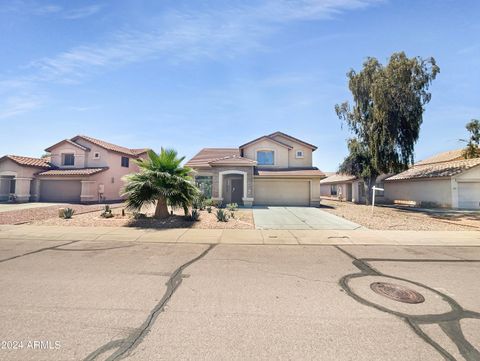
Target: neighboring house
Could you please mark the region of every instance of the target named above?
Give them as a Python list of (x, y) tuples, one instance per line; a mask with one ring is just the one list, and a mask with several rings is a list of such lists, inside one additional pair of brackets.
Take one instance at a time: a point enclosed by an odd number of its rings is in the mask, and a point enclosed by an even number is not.
[(466, 159), (462, 156), (463, 149), (444, 152), (414, 164), (409, 170), (385, 179), (385, 198), (391, 201), (399, 200), (416, 202), (420, 206), (474, 209), (480, 209), (480, 158)]
[(73, 138), (63, 140), (45, 149), (51, 154), (48, 158), (42, 159), (9, 155), (0, 158), (0, 201), (8, 200), (13, 195), (17, 202), (27, 202), (32, 201), (55, 202), (90, 203), (104, 201), (115, 201), (121, 199), (120, 193), (123, 186), (122, 177), (127, 174), (138, 171), (138, 167), (131, 160), (146, 156), (147, 149), (131, 149), (119, 146), (100, 140), (86, 136), (79, 135)]
[[(357, 177), (349, 175), (336, 173), (327, 177), (327, 178), (321, 180), (320, 185), (321, 197), (335, 199), (357, 203), (365, 203), (365, 189), (363, 180), (357, 178)], [(388, 175), (382, 175), (376, 178), (376, 187), (380, 188), (384, 188), (384, 179), (388, 177)], [(384, 202), (384, 191), (376, 191), (376, 202)]]
[(320, 206), (320, 181), (325, 175), (317, 168), (312, 166), (312, 153), (318, 147), (281, 132), (276, 132), (269, 135), (263, 136), (244, 144), (237, 148), (205, 148), (185, 164), (194, 169), (196, 183), (207, 197), (226, 203), (234, 202), (245, 206), (264, 205)]

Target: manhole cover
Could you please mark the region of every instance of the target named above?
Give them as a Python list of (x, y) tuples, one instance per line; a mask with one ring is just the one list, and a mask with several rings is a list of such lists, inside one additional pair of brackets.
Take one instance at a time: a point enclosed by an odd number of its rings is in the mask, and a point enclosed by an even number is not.
[(403, 286), (395, 284), (390, 283), (378, 282), (370, 284), (370, 288), (376, 293), (396, 301), (406, 303), (412, 304), (416, 304), (424, 302), (425, 300), (424, 296), (417, 292), (413, 290)]

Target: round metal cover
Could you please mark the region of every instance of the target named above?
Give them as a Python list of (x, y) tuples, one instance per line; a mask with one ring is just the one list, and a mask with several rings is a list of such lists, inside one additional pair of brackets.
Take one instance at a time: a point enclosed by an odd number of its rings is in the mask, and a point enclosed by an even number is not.
[(412, 304), (416, 304), (424, 302), (425, 300), (424, 296), (414, 290), (407, 288), (407, 287), (395, 284), (382, 282), (375, 282), (370, 285), (371, 289), (378, 294), (396, 301), (406, 303)]

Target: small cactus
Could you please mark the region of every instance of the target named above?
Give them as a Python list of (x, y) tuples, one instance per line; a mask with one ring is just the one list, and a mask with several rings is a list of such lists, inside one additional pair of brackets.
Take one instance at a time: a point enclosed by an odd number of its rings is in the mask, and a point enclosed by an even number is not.
[(224, 222), (228, 222), (229, 217), (227, 213), (222, 209), (218, 209), (216, 212), (217, 221)]
[(65, 208), (63, 212), (63, 218), (66, 219), (71, 219), (73, 215), (76, 212), (71, 208)]

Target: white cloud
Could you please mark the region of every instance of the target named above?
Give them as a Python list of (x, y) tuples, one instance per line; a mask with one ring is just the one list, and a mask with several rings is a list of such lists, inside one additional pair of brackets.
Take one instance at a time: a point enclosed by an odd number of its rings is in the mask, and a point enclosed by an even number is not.
[(98, 4), (66, 11), (65, 12), (63, 16), (65, 19), (69, 19), (72, 20), (84, 18), (93, 15), (97, 13), (101, 10), (103, 6)]
[[(226, 9), (215, 9), (192, 12), (168, 11), (152, 23), (156, 25), (140, 30), (118, 31), (103, 38), (95, 43), (78, 46), (53, 56), (33, 61), (28, 68), (28, 73), (19, 80), (37, 85), (49, 82), (64, 83), (79, 82), (89, 75), (130, 64), (158, 58), (171, 62), (181, 62), (212, 58), (231, 58), (251, 50), (265, 49), (265, 39), (286, 23), (298, 21), (309, 21), (330, 18), (340, 12), (362, 8), (378, 3), (382, 0), (267, 0), (255, 5), (231, 5)], [(43, 11), (56, 12), (71, 19), (77, 19), (94, 14), (102, 8), (98, 5), (67, 11), (44, 5)], [(17, 109), (30, 109), (26, 105)], [(5, 82), (16, 82), (15, 78)], [(32, 104), (26, 101), (25, 105)]]
[(42, 104), (41, 99), (37, 96), (12, 96), (2, 100), (0, 104), (0, 119), (11, 117), (31, 110), (36, 108)]
[(32, 0), (12, 0), (6, 5), (0, 7), (0, 12), (4, 12), (42, 16), (56, 16), (65, 19), (74, 20), (84, 18), (95, 14), (103, 8), (104, 5), (98, 4), (77, 8), (67, 8), (56, 4)]

